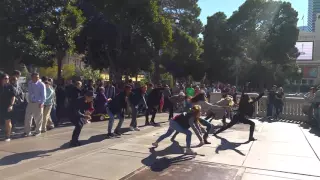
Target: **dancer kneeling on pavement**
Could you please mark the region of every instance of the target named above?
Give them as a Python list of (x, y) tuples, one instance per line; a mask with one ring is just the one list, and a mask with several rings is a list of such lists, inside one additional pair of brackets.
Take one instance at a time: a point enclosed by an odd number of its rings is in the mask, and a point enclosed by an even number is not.
[(186, 134), (186, 144), (187, 148), (186, 150), (186, 154), (196, 154), (191, 148), (191, 140), (192, 132), (188, 129), (191, 127), (200, 140), (201, 144), (203, 144), (203, 142), (199, 125), (199, 120), (200, 116), (201, 108), (200, 106), (194, 106), (191, 111), (192, 112), (187, 113), (185, 112), (181, 114), (176, 116), (171, 120), (170, 121), (169, 127), (166, 133), (160, 136), (155, 143), (151, 144), (155, 147), (157, 147), (159, 142), (160, 142), (171, 135), (176, 131), (180, 133)]
[(70, 142), (70, 146), (72, 147), (76, 146), (80, 146), (79, 137), (80, 134), (83, 126), (84, 124), (88, 123), (89, 120), (91, 120), (90, 112), (88, 111), (91, 107), (92, 102), (94, 93), (91, 91), (87, 91), (84, 97), (81, 97), (77, 99), (73, 107), (72, 107), (74, 111), (73, 114), (74, 114), (72, 118), (71, 117), (71, 121), (75, 127), (75, 128), (72, 135), (72, 139)]
[[(129, 85), (126, 85), (123, 92), (120, 92), (117, 96), (116, 94), (115, 98), (111, 100), (108, 104), (107, 110), (109, 118), (107, 139), (108, 138), (111, 138), (115, 136), (119, 136), (121, 135), (120, 130), (124, 120), (124, 113), (127, 106), (127, 102), (129, 101), (129, 97), (131, 93), (132, 89), (133, 88)], [(113, 133), (112, 134), (112, 129), (114, 122), (114, 117), (116, 114), (119, 119), (119, 121), (117, 126)]]
[(243, 90), (239, 104), (239, 107), (237, 112), (233, 117), (228, 125), (223, 127), (213, 134), (215, 136), (220, 133), (231, 127), (239, 122), (243, 123), (244, 124), (249, 124), (250, 126), (249, 142), (250, 141), (254, 141), (255, 139), (253, 136), (255, 127), (255, 123), (252, 121), (248, 119), (248, 117), (252, 117), (254, 112), (254, 103), (258, 101), (264, 94), (263, 92), (259, 94), (260, 95), (256, 98), (251, 99), (248, 94), (245, 94), (245, 87)]

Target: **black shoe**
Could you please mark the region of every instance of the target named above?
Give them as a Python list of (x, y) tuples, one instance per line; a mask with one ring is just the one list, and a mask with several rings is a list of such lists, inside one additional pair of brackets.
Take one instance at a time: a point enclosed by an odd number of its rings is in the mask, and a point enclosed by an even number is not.
[(145, 126), (149, 126), (151, 124), (149, 122), (145, 122)]
[(116, 136), (112, 133), (108, 133), (107, 136), (108, 139), (115, 137)]
[(121, 136), (122, 135), (119, 131), (115, 131), (114, 134), (116, 136)]
[(75, 142), (70, 141), (69, 146), (72, 147), (76, 147), (81, 145), (79, 141)]
[(249, 141), (256, 141), (258, 139), (253, 138), (255, 137), (251, 137), (250, 136)]

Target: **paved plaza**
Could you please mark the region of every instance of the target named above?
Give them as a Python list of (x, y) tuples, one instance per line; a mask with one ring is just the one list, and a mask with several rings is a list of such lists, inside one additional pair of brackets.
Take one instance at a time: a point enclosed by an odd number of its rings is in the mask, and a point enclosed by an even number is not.
[[(174, 143), (167, 139), (160, 143), (157, 149), (152, 148), (151, 143), (155, 141), (157, 137), (168, 129), (167, 114), (158, 114), (156, 120), (161, 123), (161, 127), (141, 127), (141, 131), (133, 132), (123, 129), (124, 135), (120, 138), (106, 139), (107, 122), (97, 122), (86, 125), (81, 134), (82, 147), (68, 148), (68, 143), (70, 139), (73, 127), (63, 127), (52, 130), (38, 137), (18, 138), (8, 143), (0, 141), (0, 179), (35, 180), (116, 180), (120, 179), (137, 180), (178, 180), (182, 179), (191, 180), (268, 180), (313, 180), (320, 179), (320, 138), (313, 131), (294, 122), (265, 122), (256, 120), (255, 136), (258, 140), (254, 142), (247, 142), (249, 131), (247, 125), (239, 124), (221, 134), (219, 137), (209, 136), (212, 144), (196, 147), (199, 142), (196, 136), (192, 136), (192, 144), (199, 155), (195, 156), (182, 155), (185, 144), (185, 138), (184, 134), (179, 134)], [(127, 119), (122, 127), (128, 127), (131, 120)], [(145, 119), (141, 117), (138, 121), (142, 125)], [(214, 121), (215, 127), (219, 126), (220, 121)]]

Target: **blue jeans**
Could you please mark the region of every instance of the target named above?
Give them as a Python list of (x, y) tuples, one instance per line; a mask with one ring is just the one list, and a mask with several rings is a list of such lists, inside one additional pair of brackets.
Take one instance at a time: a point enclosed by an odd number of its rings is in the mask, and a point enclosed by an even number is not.
[[(115, 114), (112, 113), (109, 109), (110, 108), (107, 108), (107, 112), (109, 117), (108, 130), (109, 135), (111, 132), (112, 134), (112, 129), (114, 122), (115, 117), (114, 119)], [(118, 125), (117, 126), (115, 130), (115, 132), (119, 132), (120, 129), (123, 123), (124, 119), (124, 114), (122, 113), (118, 113), (117, 116), (119, 119)]]
[(167, 132), (159, 137), (156, 142), (158, 143), (165, 139), (166, 138), (168, 138), (170, 136), (176, 131), (180, 133), (182, 133), (186, 135), (186, 142), (187, 148), (190, 148), (191, 146), (191, 140), (192, 132), (188, 129), (186, 129), (180, 126), (176, 121), (172, 120), (170, 120), (169, 128), (168, 128)]
[(211, 129), (212, 126), (211, 123), (204, 119), (200, 118), (199, 117), (199, 121), (201, 125), (206, 126), (206, 130), (208, 134), (209, 133)]
[(54, 106), (52, 106), (51, 113), (50, 115), (53, 122), (55, 126), (58, 124), (58, 119), (56, 113), (56, 107)]

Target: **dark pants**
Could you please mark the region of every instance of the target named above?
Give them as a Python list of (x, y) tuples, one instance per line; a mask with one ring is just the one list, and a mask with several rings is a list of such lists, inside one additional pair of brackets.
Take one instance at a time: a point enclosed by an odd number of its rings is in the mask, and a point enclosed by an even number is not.
[(74, 126), (75, 126), (72, 136), (72, 138), (71, 142), (73, 143), (77, 143), (78, 142), (81, 131), (84, 124), (84, 122), (79, 118), (81, 117), (72, 117), (71, 121)]
[[(206, 118), (205, 119), (205, 120), (209, 120), (210, 123), (215, 117), (215, 113), (211, 111), (210, 110), (207, 114)], [(222, 118), (222, 121), (224, 127), (226, 124), (227, 112)], [(232, 119), (232, 117), (229, 118)]]
[(156, 123), (155, 122), (154, 120), (156, 115), (157, 109), (157, 108), (153, 106), (152, 108), (152, 106), (148, 106), (148, 109), (146, 111), (146, 116), (145, 114), (146, 120), (145, 124), (148, 125), (149, 123), (149, 115), (151, 114), (152, 115), (151, 120), (152, 123)]
[(248, 119), (243, 115), (239, 114), (235, 114), (231, 120), (231, 122), (225, 126), (219, 129), (215, 134), (218, 134), (226, 130), (227, 129), (231, 128), (231, 127), (239, 122), (243, 123), (244, 124), (249, 124), (250, 126), (250, 131), (249, 138), (253, 138), (253, 135), (255, 127), (255, 123), (252, 121)]
[(274, 105), (276, 112), (276, 117), (277, 117), (282, 113), (283, 109), (283, 103), (281, 102), (277, 102), (279, 103), (275, 103)]
[(272, 117), (273, 115), (274, 102), (269, 102), (267, 106), (267, 117)]
[[(199, 123), (204, 126), (206, 127), (206, 131), (204, 135), (204, 139), (207, 139), (208, 135), (210, 132), (212, 126), (211, 123), (204, 119), (200, 118)], [(175, 138), (179, 133), (177, 130), (176, 132), (172, 138), (172, 139), (176, 139)]]
[(131, 112), (132, 110), (131, 114), (132, 112), (131, 116), (132, 114), (132, 119), (130, 125), (130, 127), (132, 127), (136, 128), (137, 126), (137, 118), (139, 106), (137, 105), (138, 106), (131, 105)]
[(55, 126), (59, 125), (58, 124), (58, 121), (56, 109), (56, 106), (52, 106), (51, 112), (50, 116)]
[(163, 110), (166, 111), (164, 110), (169, 109), (169, 120), (173, 118), (173, 113), (174, 109), (173, 111), (174, 106), (173, 108), (173, 103), (170, 101), (168, 97), (165, 97), (164, 100), (164, 106)]

